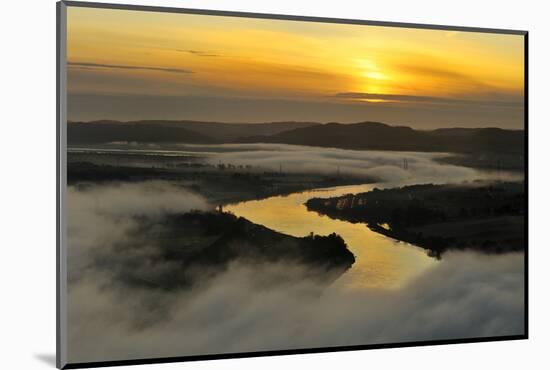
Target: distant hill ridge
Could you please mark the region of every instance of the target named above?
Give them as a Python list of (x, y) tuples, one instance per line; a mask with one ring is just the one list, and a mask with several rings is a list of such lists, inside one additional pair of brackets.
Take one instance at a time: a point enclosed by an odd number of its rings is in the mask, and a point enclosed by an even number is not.
[[(288, 130), (306, 127), (320, 124), (312, 122), (279, 122), (257, 123), (232, 123), (206, 122), (185, 120), (181, 121), (171, 120), (152, 120), (130, 121), (125, 122), (108, 120), (99, 120), (101, 121), (81, 122), (76, 122), (68, 121), (70, 130), (72, 127), (73, 137), (69, 136), (69, 142), (88, 142), (92, 140), (96, 142), (104, 142), (105, 137), (103, 134), (96, 137), (96, 133), (105, 132), (107, 127), (108, 129), (118, 133), (129, 128), (141, 130), (145, 133), (148, 132), (143, 126), (153, 128), (158, 131), (157, 136), (164, 131), (177, 136), (172, 137), (172, 142), (205, 143), (212, 143), (216, 142), (223, 143), (232, 142), (242, 137), (256, 135), (265, 136), (276, 134)], [(197, 137), (193, 137), (189, 132), (181, 131), (177, 134), (180, 128), (203, 136)], [(128, 137), (133, 137), (137, 135), (128, 131)], [(143, 141), (141, 140), (124, 140), (127, 141)], [(170, 142), (170, 140), (166, 141), (162, 139), (162, 142)], [(148, 137), (143, 137), (146, 142)], [(120, 140), (109, 140), (112, 141), (122, 141)]]
[(363, 150), (432, 151), (465, 153), (486, 152), (520, 154), (524, 153), (524, 130), (508, 130), (497, 128), (443, 128), (431, 130), (418, 130), (405, 126), (391, 126), (384, 123), (367, 121), (352, 124), (303, 122), (235, 123), (151, 120), (124, 122), (104, 120), (88, 122), (68, 122), (68, 144), (90, 143), (105, 143), (119, 141), (154, 142), (163, 143), (276, 143)]
[(242, 138), (238, 141), (245, 143), (257, 142), (270, 143), (276, 143), (364, 150), (384, 150), (433, 152), (433, 151), (466, 153), (477, 152), (524, 153), (524, 130), (508, 130), (497, 128), (443, 128), (432, 130), (417, 130), (404, 126), (392, 126), (378, 122), (361, 122), (353, 124), (330, 123), (326, 124), (294, 129), (270, 136), (254, 136)]
[(67, 132), (68, 144), (95, 144), (115, 142), (148, 142), (165, 143), (176, 142), (199, 143), (212, 143), (216, 142), (212, 138), (194, 131), (181, 127), (159, 126), (155, 124), (124, 123), (116, 122), (101, 121), (90, 123), (77, 123), (69, 122)]

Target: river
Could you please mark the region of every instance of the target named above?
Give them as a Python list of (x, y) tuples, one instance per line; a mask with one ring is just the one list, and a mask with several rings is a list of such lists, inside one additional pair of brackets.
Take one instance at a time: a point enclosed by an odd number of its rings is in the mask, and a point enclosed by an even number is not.
[[(220, 162), (244, 164), (264, 168), (280, 169), (281, 164), (285, 169), (297, 171), (315, 168), (324, 169), (332, 167), (348, 172), (384, 178), (385, 182), (377, 184), (367, 184), (317, 189), (286, 195), (225, 205), (224, 209), (253, 222), (285, 234), (301, 237), (311, 234), (326, 235), (334, 232), (343, 237), (348, 247), (356, 257), (356, 261), (351, 268), (337, 280), (333, 286), (349, 289), (377, 288), (397, 289), (437, 264), (437, 260), (428, 256), (426, 250), (413, 245), (395, 240), (371, 231), (365, 224), (355, 224), (308, 211), (304, 204), (309, 199), (315, 197), (327, 198), (352, 193), (366, 192), (377, 186), (381, 188), (422, 183), (439, 183), (469, 181), (477, 179), (505, 178), (514, 179), (520, 175), (500, 171), (495, 173), (435, 162), (434, 158), (442, 156), (442, 153), (418, 153), (357, 151), (327, 148), (316, 148), (287, 145), (241, 144), (226, 144), (222, 145), (198, 145), (179, 146), (177, 150), (143, 148), (139, 147), (130, 151), (116, 147), (100, 148), (71, 148), (70, 152), (121, 154), (142, 154), (167, 157), (188, 158), (194, 157), (201, 158), (213, 166)], [(407, 158), (410, 166), (406, 172), (400, 169), (403, 158)]]
[(253, 222), (285, 234), (301, 237), (308, 235), (312, 232), (319, 235), (327, 235), (334, 232), (338, 234), (343, 238), (356, 259), (352, 267), (335, 282), (332, 286), (347, 289), (362, 289), (369, 288), (396, 289), (401, 287), (409, 281), (437, 264), (437, 260), (428, 256), (426, 250), (407, 243), (397, 241), (372, 231), (364, 224), (332, 219), (314, 212), (308, 211), (304, 203), (309, 199), (315, 197), (327, 198), (352, 193), (366, 192), (374, 188), (377, 184), (367, 184), (363, 185), (341, 186), (323, 189), (318, 189), (282, 196), (276, 196), (260, 200), (246, 201), (225, 206), (226, 210), (243, 217)]

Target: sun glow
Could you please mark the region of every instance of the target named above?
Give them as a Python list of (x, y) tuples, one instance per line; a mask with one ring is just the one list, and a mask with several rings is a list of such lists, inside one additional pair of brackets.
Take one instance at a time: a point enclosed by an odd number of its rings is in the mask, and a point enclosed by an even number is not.
[[(356, 90), (357, 92), (371, 94), (386, 94), (393, 93), (383, 81), (379, 80), (374, 80), (370, 79), (366, 80), (364, 78), (360, 81)], [(375, 96), (372, 100), (378, 100)]]
[(391, 102), (390, 100), (382, 99), (360, 99), (360, 101), (362, 101), (370, 103), (384, 103)]
[(385, 80), (390, 79), (386, 73), (382, 72), (380, 67), (378, 63), (372, 60), (368, 59), (362, 59), (357, 62), (360, 71), (359, 75), (367, 78), (373, 80)]
[[(76, 94), (133, 95), (178, 96), (202, 96), (238, 99), (258, 98), (323, 102), (328, 98), (337, 104), (346, 103), (341, 94), (351, 93), (382, 94), (386, 97), (367, 97), (370, 103), (388, 102), (391, 94), (439, 98), (455, 97), (464, 100), (492, 100), (496, 96), (502, 96), (509, 100), (521, 101), (523, 90), (523, 40), (522, 36), (460, 32), (449, 33), (430, 30), (242, 18), (81, 8), (69, 8), (67, 57), (69, 64), (68, 91)], [(414, 106), (426, 105), (426, 101), (416, 100)], [(350, 95), (347, 101), (360, 100)]]
[(377, 71), (369, 71), (365, 73), (364, 72), (364, 76), (370, 79), (379, 80), (384, 80), (388, 79), (387, 75)]

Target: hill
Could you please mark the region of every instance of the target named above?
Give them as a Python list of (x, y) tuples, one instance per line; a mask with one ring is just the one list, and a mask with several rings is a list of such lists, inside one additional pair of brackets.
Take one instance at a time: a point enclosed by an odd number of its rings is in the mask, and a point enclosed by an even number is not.
[(333, 218), (365, 223), (373, 230), (382, 234), (423, 247), (438, 255), (450, 249), (472, 249), (489, 253), (497, 253), (524, 250), (525, 246), (524, 223), (524, 185), (520, 183), (508, 183), (500, 182), (490, 185), (484, 184), (467, 186), (426, 184), (379, 190), (326, 199), (314, 198), (307, 201), (307, 208)]
[[(96, 261), (99, 268), (105, 268), (112, 272), (117, 280), (135, 286), (146, 288), (169, 290), (186, 289), (226, 270), (230, 264), (238, 262), (242, 264), (253, 266), (283, 263), (287, 266), (302, 267), (294, 273), (282, 275), (279, 271), (268, 277), (268, 268), (259, 280), (271, 284), (297, 283), (307, 278), (320, 283), (320, 288), (328, 285), (351, 267), (355, 259), (342, 238), (335, 234), (325, 236), (313, 235), (305, 237), (296, 237), (282, 234), (228, 213), (194, 211), (181, 214), (168, 215), (158, 219), (154, 217), (141, 217), (136, 220), (137, 225), (128, 241), (121, 241), (115, 250), (97, 257)], [(129, 254), (139, 258), (128, 258)]]
[(449, 163), (481, 168), (522, 169), (524, 162), (524, 130), (506, 130), (498, 128), (444, 128), (432, 130), (418, 130), (403, 126), (392, 126), (377, 122), (362, 122), (353, 124), (300, 122), (236, 123), (203, 122), (195, 121), (159, 121), (124, 122), (112, 121), (68, 122), (68, 145), (83, 144), (102, 144), (116, 142), (181, 143), (202, 144), (239, 143), (275, 143), (359, 150), (382, 150), (455, 153), (457, 155), (441, 160)]
[(117, 141), (155, 142), (162, 143), (225, 143), (232, 142), (243, 136), (269, 136), (293, 129), (306, 127), (317, 124), (308, 122), (277, 122), (248, 124), (244, 123), (229, 123), (186, 121), (171, 121), (157, 120), (124, 122), (104, 120), (103, 121), (81, 122), (68, 122), (68, 138), (69, 144), (90, 144), (105, 143)]
[(232, 142), (244, 136), (255, 136), (253, 135), (268, 136), (275, 135), (290, 130), (308, 127), (321, 124), (310, 122), (278, 122), (256, 123), (229, 123), (209, 122), (187, 121), (181, 121), (174, 124), (194, 131), (210, 137), (221, 142)]
[(116, 142), (145, 142), (168, 143), (180, 142), (187, 143), (211, 143), (215, 142), (212, 138), (183, 127), (178, 127), (159, 125), (151, 123), (125, 123), (106, 121), (100, 121), (91, 123), (73, 122), (69, 122), (67, 129), (68, 144), (92, 144)]
[(347, 124), (331, 123), (294, 129), (270, 136), (252, 136), (240, 138), (238, 142), (249, 143), (256, 142), (289, 144), (364, 150), (385, 150), (437, 152), (474, 153), (488, 152), (493, 153), (505, 153), (522, 155), (524, 151), (524, 132), (520, 130), (505, 130), (497, 128), (459, 128), (439, 129), (428, 131), (415, 130), (409, 127), (399, 126), (390, 126), (386, 124), (375, 122), (362, 122), (354, 124)]

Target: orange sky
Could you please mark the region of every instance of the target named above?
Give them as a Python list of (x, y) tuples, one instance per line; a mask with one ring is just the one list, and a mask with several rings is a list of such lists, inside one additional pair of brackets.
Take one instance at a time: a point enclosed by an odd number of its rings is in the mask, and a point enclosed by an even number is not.
[[(523, 36), (465, 32), (243, 18), (68, 7), (68, 94), (82, 96), (134, 96), (175, 97), (219, 99), (262, 99), (289, 100), (336, 105), (362, 105), (354, 110), (383, 105), (387, 109), (425, 108), (443, 110), (450, 106), (456, 111), (459, 106), (470, 106), (472, 116), (479, 107), (493, 107), (497, 113), (493, 123), (497, 125), (507, 114), (501, 110), (523, 110)], [(514, 112), (515, 126), (522, 126), (522, 112)], [(196, 112), (199, 117), (208, 118), (207, 112)], [(487, 111), (481, 115), (487, 121)]]

